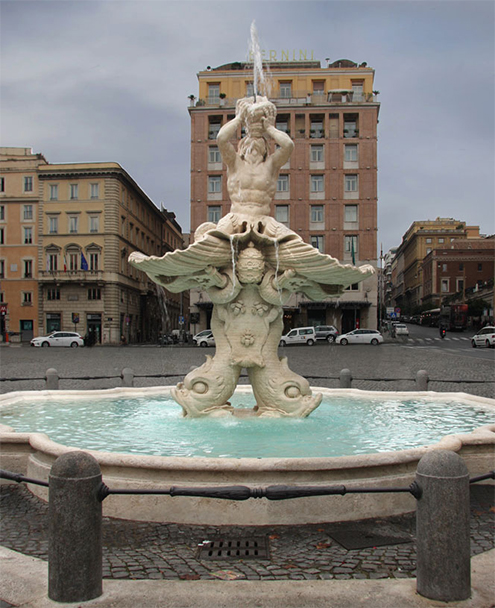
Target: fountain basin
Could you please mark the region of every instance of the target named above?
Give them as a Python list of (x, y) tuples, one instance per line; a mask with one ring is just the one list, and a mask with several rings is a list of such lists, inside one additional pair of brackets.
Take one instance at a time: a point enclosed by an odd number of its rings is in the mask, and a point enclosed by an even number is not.
[[(269, 485), (343, 485), (350, 487), (375, 487), (408, 486), (414, 479), (418, 461), (428, 449), (448, 449), (458, 452), (464, 459), (472, 477), (495, 469), (495, 424), (487, 424), (469, 433), (446, 436), (433, 445), (404, 450), (336, 457), (299, 457), (237, 458), (171, 457), (113, 453), (88, 450), (100, 463), (104, 481), (110, 488), (144, 488), (182, 486), (246, 485), (252, 487), (265, 487)], [(279, 501), (260, 499), (237, 502), (200, 498), (157, 496), (109, 496), (103, 503), (104, 515), (136, 520), (219, 525), (262, 525), (318, 523), (395, 515), (415, 510), (415, 499), (408, 494), (391, 493), (304, 498)], [(15, 432), (4, 424), (0, 429), (2, 468), (21, 473), (37, 479), (47, 480), (51, 466), (57, 457), (66, 452), (77, 448), (57, 443), (41, 432)], [(170, 391), (169, 387), (123, 388), (98, 391), (47, 391), (10, 393), (0, 397), (0, 407), (26, 404), (34, 400), (61, 399), (81, 400), (123, 397), (132, 398), (161, 395)], [(400, 393), (318, 388), (326, 396), (352, 396), (389, 399), (394, 398), (409, 400), (415, 398), (459, 401), (495, 414), (495, 400), (458, 393)], [(47, 488), (30, 485), (31, 492), (46, 500)], [(240, 393), (250, 389), (239, 388)]]

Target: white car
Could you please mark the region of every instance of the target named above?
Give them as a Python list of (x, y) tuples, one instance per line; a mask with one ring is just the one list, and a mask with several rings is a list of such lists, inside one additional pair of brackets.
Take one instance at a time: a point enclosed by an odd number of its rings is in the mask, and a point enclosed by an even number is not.
[(338, 344), (344, 345), (351, 344), (367, 344), (378, 345), (384, 341), (381, 333), (376, 330), (368, 329), (357, 329), (337, 337), (336, 342)]
[(395, 327), (395, 332), (396, 336), (401, 336), (399, 335), (405, 336), (409, 336), (409, 332), (408, 327), (404, 324), (396, 324)]
[(491, 326), (486, 326), (479, 331), (476, 335), (471, 338), (471, 343), (473, 348), (480, 346), (484, 346), (488, 348), (495, 348), (495, 327)]
[(33, 347), (47, 347), (56, 346), (76, 348), (80, 346), (84, 346), (84, 340), (81, 335), (75, 332), (54, 331), (47, 336), (33, 338), (30, 343)]
[(314, 327), (303, 327), (299, 328), (295, 328), (290, 331), (285, 335), (281, 337), (279, 344), (283, 346), (290, 344), (305, 344), (311, 346), (315, 344), (316, 340), (316, 333)]
[(200, 332), (193, 337), (193, 341), (196, 346), (205, 347), (211, 346), (215, 346), (215, 340), (213, 334), (211, 330), (205, 330)]

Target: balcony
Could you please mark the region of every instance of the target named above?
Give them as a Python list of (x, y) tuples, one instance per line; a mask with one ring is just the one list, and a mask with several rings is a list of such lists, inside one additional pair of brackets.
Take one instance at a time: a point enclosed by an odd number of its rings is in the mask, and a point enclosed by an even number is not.
[(103, 271), (99, 270), (95, 271), (91, 270), (85, 271), (81, 270), (73, 271), (67, 271), (60, 270), (56, 271), (40, 271), (39, 276), (39, 281), (45, 283), (63, 283), (88, 283), (103, 282)]
[[(306, 90), (292, 91), (290, 96), (282, 97), (275, 94), (269, 95), (269, 99), (277, 106), (332, 106), (339, 105), (354, 106), (371, 103), (378, 103), (378, 92), (370, 93), (361, 93), (357, 94), (350, 90), (339, 89), (321, 93), (313, 93)], [(205, 99), (201, 98), (189, 107), (198, 107), (215, 108), (226, 107), (231, 108), (235, 107), (239, 98), (227, 98), (223, 99), (209, 98)]]

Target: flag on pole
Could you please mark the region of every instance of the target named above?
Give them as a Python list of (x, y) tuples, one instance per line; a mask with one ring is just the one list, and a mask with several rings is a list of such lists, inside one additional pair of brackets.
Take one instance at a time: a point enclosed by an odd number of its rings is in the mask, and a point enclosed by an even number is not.
[(81, 252), (81, 270), (87, 271), (88, 269), (88, 263), (85, 257), (83, 252)]
[(64, 256), (64, 272), (67, 272), (67, 261), (65, 253)]

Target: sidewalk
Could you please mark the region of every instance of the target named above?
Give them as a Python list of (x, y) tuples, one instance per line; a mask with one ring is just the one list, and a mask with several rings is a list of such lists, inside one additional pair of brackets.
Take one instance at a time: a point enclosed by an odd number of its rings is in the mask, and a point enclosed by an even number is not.
[(416, 593), (415, 580), (317, 581), (180, 581), (104, 581), (102, 597), (84, 603), (70, 604), (54, 602), (47, 598), (47, 563), (0, 548), (0, 561), (2, 576), (0, 595), (8, 605), (30, 608), (67, 608), (71, 607), (106, 608), (215, 608), (327, 608), (418, 608), (445, 606), (452, 608), (491, 608), (495, 599), (494, 573), (495, 569), (495, 550), (472, 559), (472, 597), (467, 601), (446, 603), (426, 599)]
[[(415, 595), (415, 567), (414, 514), (401, 517), (303, 526), (238, 527), (184, 526), (103, 518), (103, 570), (105, 597), (83, 605), (145, 608), (149, 606), (194, 607), (208, 606), (251, 607), (315, 607), (331, 605), (337, 607), (395, 608), (446, 605), (428, 601)], [(0, 489), (1, 544), (0, 555), (0, 598), (11, 604), (41, 608), (58, 605), (47, 601), (47, 504), (34, 496), (22, 485), (2, 485)], [(493, 486), (474, 484), (471, 497), (471, 542), (474, 600), (449, 605), (491, 607), (495, 602), (495, 522)], [(229, 558), (211, 559), (199, 553), (199, 544), (220, 537), (225, 538), (266, 537), (269, 549), (267, 557), (252, 559)]]

